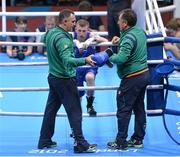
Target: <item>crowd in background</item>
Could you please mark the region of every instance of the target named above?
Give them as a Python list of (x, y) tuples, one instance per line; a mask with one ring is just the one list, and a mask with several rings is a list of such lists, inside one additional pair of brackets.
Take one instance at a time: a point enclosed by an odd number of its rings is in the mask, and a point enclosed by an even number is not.
[[(33, 5), (35, 6), (40, 5), (55, 5), (53, 6), (60, 5), (77, 5), (83, 0), (37, 0), (39, 1), (35, 0), (6, 0), (7, 5), (10, 6), (18, 6)], [(98, 0), (94, 1), (95, 0), (90, 0), (90, 2), (94, 5), (106, 5), (106, 1), (102, 0)]]
[[(82, 19), (82, 18), (88, 21), (89, 23), (89, 30), (92, 31), (108, 31), (109, 36), (107, 37), (110, 41), (114, 35), (118, 36), (119, 35), (119, 31), (116, 18), (119, 11), (126, 8), (130, 8), (133, 1), (134, 0), (118, 1), (114, 4), (119, 4), (117, 5), (111, 5), (111, 0), (104, 1), (102, 0), (96, 0), (96, 4), (93, 0), (86, 1), (88, 0), (38, 0), (40, 1), (32, 0), (18, 0), (20, 1), (12, 0), (8, 0), (6, 1), (7, 5), (20, 6), (30, 5), (34, 6), (43, 5), (45, 6), (50, 5), (54, 6), (57, 5), (71, 5), (77, 6), (77, 10), (80, 11), (92, 11), (94, 10), (94, 6), (99, 5), (107, 5), (107, 13), (108, 11), (107, 20), (107, 26), (103, 23), (106, 21), (102, 21), (102, 18), (98, 16), (76, 16), (77, 20)], [(170, 20), (165, 27), (167, 27), (167, 33), (170, 37), (171, 36), (179, 37), (179, 28), (180, 30), (179, 22), (179, 18), (175, 18)], [(45, 22), (40, 24), (36, 30), (38, 32), (46, 32), (47, 30), (56, 26), (56, 22), (55, 17), (46, 17)], [(179, 59), (179, 44), (172, 44), (168, 43), (164, 44), (164, 45), (167, 52), (168, 56), (172, 57), (173, 56)], [(38, 37), (34, 37), (34, 40), (31, 38), (27, 40), (27, 36), (26, 38), (21, 38), (9, 37), (8, 36), (7, 41), (29, 41), (40, 42), (40, 36)], [(28, 25), (29, 18), (23, 20), (27, 21), (23, 25), (22, 27), (26, 26), (27, 28), (22, 29), (22, 30), (18, 28), (19, 24), (15, 21), (14, 26), (15, 24), (15, 28), (12, 30), (7, 30), (9, 31), (13, 31), (17, 32), (19, 31), (23, 32), (27, 32), (30, 30), (28, 28), (29, 24)], [(174, 2), (171, 0), (159, 0), (158, 3), (159, 6), (163, 6), (172, 4)], [(17, 50), (16, 47), (9, 46), (6, 50), (8, 55), (11, 57), (16, 55), (12, 51), (11, 49), (15, 48), (17, 52)], [(37, 50), (39, 53), (46, 54), (46, 52), (44, 48), (39, 46), (35, 50)], [(33, 49), (29, 47), (29, 51), (34, 51), (34, 49)], [(117, 51), (115, 47), (113, 47), (114, 52), (116, 52)], [(100, 50), (98, 46), (95, 50)], [(28, 51), (26, 55), (31, 54)], [(0, 37), (0, 40), (2, 40), (2, 37)], [(2, 48), (1, 51), (3, 51)]]
[[(34, 6), (41, 5), (77, 5), (83, 0), (37, 0), (39, 1), (35, 0), (6, 0), (6, 4), (9, 6), (17, 6), (34, 5)], [(160, 6), (164, 6), (169, 5), (173, 3), (173, 0), (157, 0), (157, 1)], [(95, 0), (88, 0), (94, 5), (106, 5), (107, 1), (108, 0), (99, 0), (93, 1)], [(0, 2), (1, 4), (1, 0)]]

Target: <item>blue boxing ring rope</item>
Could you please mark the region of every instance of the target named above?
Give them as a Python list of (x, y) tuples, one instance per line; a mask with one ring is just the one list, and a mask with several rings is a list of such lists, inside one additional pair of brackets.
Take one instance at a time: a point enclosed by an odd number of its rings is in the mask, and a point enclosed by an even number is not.
[[(165, 143), (159, 144), (160, 141), (155, 138), (151, 142), (155, 143), (155, 145), (151, 143), (147, 149), (141, 150), (138, 153), (143, 155), (147, 153), (150, 155), (156, 154), (154, 148), (156, 148), (159, 155), (166, 154), (169, 156), (169, 154), (175, 155), (175, 154), (179, 155), (179, 151), (178, 151), (180, 143), (176, 136), (172, 136), (173, 132), (167, 124), (168, 120), (168, 115), (180, 116), (180, 111), (168, 108), (167, 109), (168, 104), (167, 99), (169, 100), (168, 96), (170, 90), (173, 91), (180, 91), (180, 86), (170, 85), (168, 79), (168, 75), (171, 74), (171, 70), (173, 73), (175, 66), (180, 66), (180, 61), (174, 60), (166, 60), (166, 56), (161, 55), (163, 52), (162, 47), (164, 42), (176, 43), (180, 43), (180, 38), (168, 37), (162, 33), (164, 36), (153, 35), (151, 39), (147, 39), (148, 45), (151, 41), (153, 48), (151, 50), (152, 56), (148, 58), (148, 65), (151, 72), (152, 69), (152, 73), (156, 73), (158, 76), (155, 81), (148, 85), (147, 92), (147, 115), (151, 113), (156, 116), (161, 114), (160, 120), (162, 125), (161, 128), (163, 128), (163, 135), (168, 139), (167, 144)], [(0, 32), (0, 36), (32, 36), (41, 35), (44, 33), (30, 32), (21, 33), (17, 32), (6, 32), (6, 16), (16, 16), (23, 14), (17, 12), (6, 12), (6, 9), (2, 9), (1, 16), (2, 16), (2, 32)], [(7, 138), (4, 143), (3, 138), (0, 145), (1, 149), (0, 154), (6, 151), (6, 154), (10, 154), (12, 150), (17, 150), (16, 153), (12, 152), (13, 156), (17, 154), (19, 157), (19, 149), (23, 149), (23, 147), (17, 147), (13, 148), (15, 144), (20, 146), (19, 144), (27, 145), (20, 141), (19, 136), (17, 144), (13, 141), (17, 138), (10, 140), (9, 141), (15, 143), (6, 144), (1, 144), (9, 142)], [(34, 117), (42, 117), (44, 113), (40, 112), (5, 112), (0, 109), (0, 117), (3, 115), (6, 121), (7, 116)], [(4, 91), (5, 92), (18, 91), (22, 92), (41, 91), (46, 91), (49, 89), (46, 87), (25, 87), (17, 88), (0, 88), (0, 93)], [(40, 61), (41, 62), (22, 62), (0, 63), (0, 67), (2, 66), (10, 68), (12, 66), (45, 66), (49, 63)], [(154, 70), (155, 66), (161, 63), (165, 63), (170, 62), (170, 68), (173, 67), (166, 76), (160, 71), (160, 74)], [(151, 26), (152, 25), (147, 33), (148, 35), (166, 30), (160, 28), (163, 27), (163, 23), (159, 22), (154, 24), (154, 21), (149, 20)], [(115, 86), (93, 86), (91, 87), (86, 87), (84, 88), (78, 87), (79, 90), (91, 90), (89, 89), (98, 90), (115, 90), (119, 87)], [(44, 43), (38, 43), (10, 42), (0, 41), (0, 45), (19, 45), (44, 46)], [(34, 12), (36, 13), (22, 12), (26, 16), (42, 16), (57, 15), (57, 12)], [(61, 152), (64, 146), (63, 146), (57, 150), (46, 150), (43, 152), (38, 152), (44, 157), (47, 152), (47, 156), (56, 155), (55, 153)], [(98, 113), (97, 117), (115, 116), (117, 114), (114, 112), (110, 112), (106, 113)], [(77, 12), (76, 16), (77, 15), (87, 15), (94, 16), (97, 12), (86, 12), (82, 14)], [(96, 44), (96, 46), (113, 46), (112, 42), (104, 42), (106, 43)], [(22, 129), (20, 130), (23, 141), (28, 142), (28, 147), (25, 147), (25, 149), (30, 148), (33, 142), (31, 143), (24, 139), (22, 135)], [(146, 16), (149, 15), (148, 18), (152, 19), (149, 12), (155, 12), (153, 8), (146, 11)], [(57, 117), (66, 117), (66, 114), (61, 112), (57, 114)], [(28, 156), (35, 156), (35, 154), (29, 154), (29, 152), (34, 152), (38, 150), (28, 150)], [(109, 34), (106, 32), (96, 32), (101, 35), (106, 36)], [(119, 156), (119, 155), (123, 156), (126, 152), (119, 152), (115, 150), (119, 154), (114, 154)], [(172, 143), (176, 142), (175, 146), (173, 146), (172, 150), (168, 142)], [(138, 150), (134, 149), (130, 149), (131, 152), (128, 152), (132, 157), (132, 150), (134, 154), (134, 152)], [(83, 113), (83, 117), (89, 117), (88, 113)], [(103, 16), (107, 14), (105, 11), (98, 16)], [(13, 133), (9, 133), (8, 136), (2, 135), (6, 137), (11, 137)], [(157, 1), (156, 0), (146, 0), (152, 3)], [(105, 151), (109, 152), (111, 151), (102, 149), (103, 150), (99, 149), (99, 151)], [(2, 8), (6, 1), (2, 0)], [(157, 25), (157, 30), (155, 29), (153, 25)], [(101, 141), (101, 138), (96, 138), (96, 140)], [(66, 151), (65, 156), (70, 156)], [(100, 132), (99, 126), (97, 133), (101, 133)], [(4, 133), (6, 133), (6, 129), (3, 129)], [(6, 124), (4, 122), (5, 126), (2, 128), (6, 128)], [(164, 152), (162, 151), (163, 147), (165, 148)], [(167, 70), (165, 67), (165, 71), (167, 74)], [(154, 106), (151, 109), (150, 105)], [(33, 137), (30, 137), (32, 142)], [(114, 133), (114, 130), (110, 131)], [(150, 125), (151, 128), (155, 129)], [(157, 15), (157, 20), (159, 17)], [(156, 48), (160, 46), (161, 48)], [(66, 134), (68, 132), (65, 130)], [(154, 129), (152, 133), (154, 134)], [(98, 153), (94, 155), (99, 155)], [(102, 155), (107, 155), (106, 153)], [(154, 75), (151, 76), (154, 78)], [(148, 137), (149, 139), (153, 138)], [(158, 54), (160, 51), (160, 55)], [(96, 122), (98, 122), (99, 118)], [(156, 124), (155, 126), (160, 124)], [(28, 128), (24, 131), (28, 130)], [(171, 138), (167, 138), (168, 136)], [(104, 141), (104, 134), (103, 139)], [(161, 131), (157, 130), (159, 132)], [(177, 150), (174, 149), (177, 148)]]
[(171, 134), (168, 128), (166, 123), (165, 116), (167, 114), (171, 115), (180, 116), (180, 111), (175, 110), (166, 108), (167, 103), (168, 93), (169, 90), (174, 91), (180, 91), (180, 86), (171, 85), (169, 84), (168, 75), (172, 73), (175, 69), (174, 70), (174, 66), (180, 66), (180, 61), (176, 60), (172, 60), (173, 59), (169, 60), (165, 60), (164, 63), (159, 64), (157, 65), (155, 71), (156, 69), (156, 71), (161, 77), (165, 78), (166, 82), (166, 84), (164, 84), (164, 89), (166, 89), (163, 105), (163, 111), (162, 116), (164, 127), (166, 131), (169, 136), (176, 144), (180, 145), (180, 141), (179, 143)]
[[(165, 129), (168, 135), (176, 144), (180, 145), (180, 142), (175, 139), (170, 132), (167, 126), (165, 115), (167, 114), (169, 115), (180, 116), (180, 111), (175, 110), (166, 108), (167, 104), (168, 92), (169, 90), (174, 91), (180, 91), (180, 86), (170, 85), (168, 79), (168, 75), (172, 73), (175, 70), (179, 70), (174, 68), (176, 67), (180, 68), (180, 62), (179, 60), (171, 59), (166, 59), (166, 56), (164, 56), (164, 52), (163, 43), (180, 43), (180, 38), (174, 37), (163, 37), (163, 35), (160, 31), (160, 33), (151, 34), (147, 35), (148, 39), (152, 39), (156, 41), (155, 43), (148, 43), (148, 52), (149, 50), (148, 56), (148, 60), (161, 60), (164, 62), (160, 63), (149, 64), (149, 69), (151, 77), (150, 84), (153, 85), (159, 84), (163, 84), (163, 89), (147, 91), (147, 108), (150, 109), (156, 110), (158, 108), (162, 109), (162, 113), (158, 113), (158, 115), (162, 115), (163, 123)], [(152, 115), (153, 117), (153, 114), (149, 114), (150, 116)], [(164, 40), (159, 40), (159, 39), (163, 39)]]
[[(151, 51), (151, 53), (149, 53), (149, 68), (152, 73), (152, 84), (148, 85), (151, 87), (152, 85), (153, 89), (154, 90), (149, 90), (147, 91), (148, 95), (147, 96), (148, 98), (147, 103), (151, 105), (155, 105), (156, 106), (152, 109), (159, 109), (163, 111), (158, 113), (158, 114), (162, 115), (163, 121), (164, 126), (167, 133), (170, 137), (176, 144), (180, 145), (178, 141), (174, 139), (169, 130), (166, 124), (165, 117), (166, 114), (173, 115), (177, 116), (180, 115), (180, 111), (176, 111), (171, 109), (167, 109), (166, 107), (168, 95), (168, 91), (170, 90), (175, 91), (180, 91), (180, 87), (179, 86), (169, 85), (168, 78), (168, 74), (172, 73), (174, 70), (174, 66), (180, 66), (180, 61), (171, 59), (164, 59), (163, 55), (162, 44), (164, 42), (179, 42), (180, 44), (180, 40), (179, 38), (169, 37), (162, 37), (161, 34), (157, 33), (158, 34), (149, 35), (148, 37), (149, 51)], [(46, 65), (49, 63), (45, 62), (44, 62), (39, 63), (0, 63), (0, 66), (19, 66), (24, 65), (22, 66), (37, 65)], [(6, 113), (0, 112), (0, 116), (5, 115), (10, 115), (33, 116), (40, 116), (44, 115), (41, 113), (31, 114), (33, 113), (26, 114), (28, 113), (13, 113), (15, 114), (10, 113)], [(28, 91), (32, 90), (35, 91), (37, 90), (34, 88), (28, 88), (24, 89), (16, 88), (11, 89), (5, 88), (7, 89), (0, 88), (0, 91)], [(91, 87), (95, 90), (109, 90), (107, 89), (113, 90), (117, 89), (117, 87)], [(114, 113), (101, 113), (103, 114), (98, 114), (98, 116), (113, 116), (116, 114)], [(113, 45), (111, 44), (113, 43), (109, 42), (107, 43), (102, 43), (101, 46), (109, 45), (107, 46)], [(18, 45), (22, 44), (26, 45), (31, 44), (35, 44), (33, 43), (14, 43)], [(0, 45), (7, 44), (11, 44), (13, 43), (0, 42)], [(39, 91), (49, 90), (47, 88), (43, 89), (37, 89)], [(67, 116), (64, 114), (60, 114), (56, 116)], [(166, 79), (166, 85), (162, 80)], [(156, 108), (157, 103), (158, 105), (162, 105), (163, 106), (158, 106), (158, 108)], [(88, 117), (88, 115), (84, 113), (84, 116)], [(155, 86), (159, 87), (158, 89), (154, 88)], [(158, 93), (157, 95), (156, 90), (159, 90)], [(162, 90), (159, 86), (162, 85)], [(85, 90), (85, 88), (81, 89), (78, 90)], [(156, 68), (153, 66), (157, 64)], [(158, 97), (158, 100), (155, 98), (154, 97)], [(164, 95), (164, 92), (165, 88), (166, 90)], [(162, 63), (163, 67), (162, 65), (158, 63)], [(161, 75), (159, 76), (157, 78), (157, 75)], [(160, 55), (158, 54), (160, 51)], [(156, 69), (157, 71), (153, 70)], [(152, 91), (155, 90), (155, 92)], [(151, 110), (151, 108), (148, 109)], [(157, 113), (154, 114), (157, 115)], [(157, 70), (160, 69), (159, 71)], [(155, 75), (153, 74), (156, 73)]]

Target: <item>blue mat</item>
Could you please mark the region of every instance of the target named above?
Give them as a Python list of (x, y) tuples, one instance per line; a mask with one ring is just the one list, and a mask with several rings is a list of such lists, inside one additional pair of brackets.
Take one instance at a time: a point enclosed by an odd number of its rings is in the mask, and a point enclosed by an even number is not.
[[(165, 131), (162, 121), (162, 117), (147, 117), (147, 133), (144, 140), (144, 149), (137, 149), (131, 148), (127, 151), (111, 150), (106, 147), (107, 142), (115, 138), (117, 131), (116, 117), (84, 117), (83, 122), (83, 129), (85, 136), (90, 143), (97, 143), (98, 147), (97, 152), (92, 154), (73, 154), (73, 139), (69, 137), (70, 131), (68, 121), (66, 117), (57, 117), (55, 133), (53, 139), (58, 142), (58, 147), (52, 149), (38, 150), (37, 145), (42, 119), (42, 117), (22, 117), (0, 116), (0, 156), (76, 156), (180, 156), (180, 146), (174, 143), (169, 137)], [(47, 82), (48, 66), (15, 66), (13, 67), (0, 67), (0, 87), (46, 87), (48, 86)], [(0, 92), (0, 111), (32, 112), (43, 112), (45, 107), (48, 92)], [(106, 91), (95, 91), (95, 103), (94, 105), (98, 113), (105, 112), (116, 112), (116, 91), (112, 90)], [(96, 80), (96, 86), (119, 86), (120, 81), (116, 73), (116, 68), (115, 66), (111, 69), (105, 66), (99, 68)], [(174, 116), (166, 116), (168, 126), (173, 136), (180, 141), (180, 117)], [(180, 92), (170, 92), (168, 99), (168, 108), (179, 109), (180, 101)], [(25, 59), (23, 62), (36, 61), (47, 61), (47, 58), (38, 54), (33, 54)], [(0, 62), (21, 62), (15, 59), (10, 59), (4, 54), (0, 53)], [(180, 85), (179, 77), (170, 79), (170, 83)], [(129, 136), (130, 136), (134, 128), (133, 121), (134, 117), (133, 115), (130, 123)], [(82, 104), (83, 112), (86, 112), (86, 102), (85, 97), (83, 97)], [(64, 112), (64, 108), (62, 107), (59, 112)]]
[(19, 62), (17, 63), (26, 62), (46, 62), (47, 61), (47, 57), (38, 53), (33, 53), (32, 55), (26, 56), (24, 60), (21, 61), (16, 58), (12, 58), (8, 57), (9, 56), (5, 53), (1, 53), (0, 51), (0, 61), (1, 63), (6, 62)]

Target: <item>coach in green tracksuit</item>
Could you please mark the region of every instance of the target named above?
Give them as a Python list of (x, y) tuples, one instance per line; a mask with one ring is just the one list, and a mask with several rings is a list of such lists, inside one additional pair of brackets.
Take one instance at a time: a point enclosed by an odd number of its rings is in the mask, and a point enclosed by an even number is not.
[[(136, 15), (134, 11), (130, 9), (126, 9), (121, 12), (119, 16), (119, 20), (118, 22), (121, 32), (120, 37), (114, 37), (112, 41), (114, 43), (118, 43), (119, 49), (118, 53), (111, 56), (109, 60), (117, 65), (117, 70), (118, 76), (122, 79), (120, 85), (119, 89), (117, 91), (117, 98), (116, 96), (117, 104), (117, 114), (118, 132), (115, 141), (108, 142), (108, 148), (115, 148), (123, 150), (129, 147), (136, 147), (140, 148), (143, 147), (143, 141), (145, 134), (146, 120), (146, 116), (144, 106), (144, 98), (146, 87), (148, 83), (149, 79), (149, 75), (147, 63), (147, 55), (146, 36), (143, 30), (140, 29), (135, 26), (137, 19)], [(132, 112), (133, 110), (135, 117), (135, 121), (134, 132), (129, 141), (125, 140), (128, 136), (128, 128)]]
[(49, 68), (48, 82), (49, 84), (49, 93), (44, 115), (38, 146), (39, 149), (50, 148), (57, 146), (56, 142), (52, 141), (52, 137), (54, 133), (55, 125), (55, 121), (56, 115), (62, 103), (64, 107), (67, 114), (70, 125), (73, 130), (75, 142), (74, 148), (74, 152), (76, 153), (91, 152), (95, 152), (96, 148), (96, 145), (92, 145), (88, 143), (85, 139), (83, 135), (82, 128), (82, 111), (75, 77), (76, 75), (75, 67), (83, 65), (87, 63), (94, 66), (95, 62), (89, 56), (85, 58), (74, 58), (73, 46), (74, 48), (72, 36), (68, 32), (72, 30), (75, 25), (76, 19), (74, 14), (71, 10), (65, 9), (60, 12), (59, 17), (59, 25), (55, 28), (48, 31), (42, 39), (46, 45), (48, 58)]

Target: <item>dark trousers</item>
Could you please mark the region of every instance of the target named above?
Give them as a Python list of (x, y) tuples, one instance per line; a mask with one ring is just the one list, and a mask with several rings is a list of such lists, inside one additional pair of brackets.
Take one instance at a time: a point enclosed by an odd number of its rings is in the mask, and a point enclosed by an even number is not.
[(116, 139), (118, 144), (122, 144), (125, 142), (128, 135), (128, 128), (132, 112), (133, 110), (135, 117), (134, 132), (132, 136), (132, 138), (133, 138), (137, 140), (143, 140), (143, 139), (145, 135), (146, 119), (146, 115), (144, 105), (144, 99), (146, 87), (148, 83), (149, 79), (149, 72), (147, 71), (139, 75), (128, 78), (126, 78), (122, 79), (119, 89), (117, 91), (117, 111), (118, 133)]
[(55, 77), (51, 74), (50, 73), (48, 77), (49, 89), (49, 93), (42, 124), (42, 128), (41, 129), (39, 142), (42, 143), (50, 142), (54, 132), (56, 115), (61, 106), (62, 103), (64, 107), (70, 124), (70, 126), (73, 130), (74, 135), (76, 141), (81, 142), (87, 145), (88, 145), (86, 141), (83, 136), (82, 129), (82, 111), (81, 107), (80, 100), (76, 83), (76, 79), (74, 78), (68, 78), (64, 79)]

